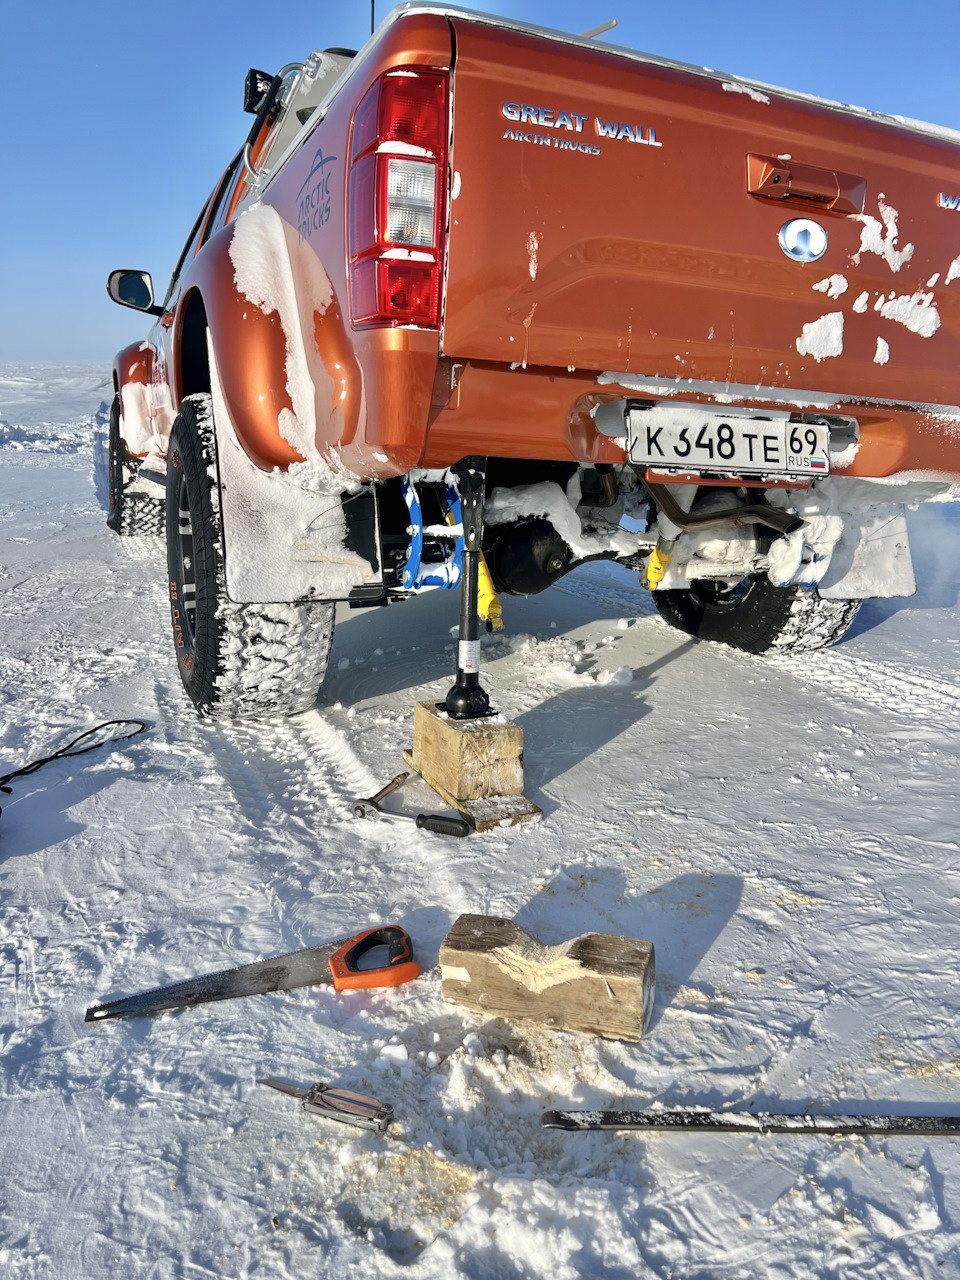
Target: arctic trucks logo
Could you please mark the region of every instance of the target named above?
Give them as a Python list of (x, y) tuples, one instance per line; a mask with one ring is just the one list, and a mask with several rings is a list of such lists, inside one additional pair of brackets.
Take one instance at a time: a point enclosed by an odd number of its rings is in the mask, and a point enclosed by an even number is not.
[(307, 177), (298, 193), (298, 211), (297, 218), (299, 242), (301, 243), (326, 224), (331, 215), (331, 198), (330, 187), (332, 172), (327, 170), (327, 166), (336, 161), (336, 157), (328, 156), (324, 157), (322, 147), (317, 150)]
[[(657, 140), (654, 128), (635, 123), (616, 121), (531, 104), (504, 102), (501, 107), (501, 113), (505, 118), (522, 126), (532, 126), (536, 129), (548, 129), (554, 131), (552, 135), (530, 132), (523, 128), (506, 130), (504, 138), (557, 149), (578, 151), (585, 154), (599, 155), (601, 149), (590, 140), (590, 134), (599, 139), (607, 138), (617, 141), (625, 141), (646, 146), (661, 147), (662, 143)], [(592, 118), (592, 131), (588, 126)]]
[(942, 208), (956, 211), (960, 211), (960, 196), (949, 195), (942, 192), (939, 193), (938, 206)]

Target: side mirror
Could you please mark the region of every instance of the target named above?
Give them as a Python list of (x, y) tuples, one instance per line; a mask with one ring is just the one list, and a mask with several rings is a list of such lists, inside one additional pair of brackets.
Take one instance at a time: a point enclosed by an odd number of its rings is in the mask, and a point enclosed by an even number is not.
[(148, 272), (133, 270), (114, 270), (108, 277), (106, 288), (111, 299), (119, 304), (157, 316), (163, 313), (162, 307), (155, 305), (152, 279)]
[(267, 73), (250, 67), (247, 73), (244, 85), (244, 96), (243, 109), (245, 113), (257, 114), (262, 103), (271, 86), (274, 77)]

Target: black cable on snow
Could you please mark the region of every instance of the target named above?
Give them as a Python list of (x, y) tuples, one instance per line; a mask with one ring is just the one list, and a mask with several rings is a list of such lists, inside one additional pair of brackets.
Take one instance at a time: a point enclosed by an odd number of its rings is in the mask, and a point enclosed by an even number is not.
[[(129, 720), (113, 720), (91, 727), (65, 746), (50, 755), (32, 762), (0, 777), (0, 792), (12, 795), (12, 790), (7, 784), (14, 778), (31, 774), (46, 764), (58, 759), (83, 754), (97, 748), (126, 740), (136, 736), (146, 729), (145, 721), (131, 719)], [(137, 726), (132, 732), (120, 734), (104, 740), (92, 742), (85, 746), (78, 745), (94, 735), (113, 726)]]

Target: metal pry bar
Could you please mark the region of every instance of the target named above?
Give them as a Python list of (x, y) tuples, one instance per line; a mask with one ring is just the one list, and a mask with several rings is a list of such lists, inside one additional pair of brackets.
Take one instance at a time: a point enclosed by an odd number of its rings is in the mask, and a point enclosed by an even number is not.
[(851, 1135), (888, 1137), (895, 1136), (960, 1136), (960, 1116), (858, 1115), (822, 1115), (700, 1110), (696, 1109), (665, 1109), (645, 1111), (613, 1110), (545, 1111), (542, 1116), (542, 1127), (576, 1131), (607, 1130), (629, 1130), (763, 1134), (803, 1134), (815, 1136)]

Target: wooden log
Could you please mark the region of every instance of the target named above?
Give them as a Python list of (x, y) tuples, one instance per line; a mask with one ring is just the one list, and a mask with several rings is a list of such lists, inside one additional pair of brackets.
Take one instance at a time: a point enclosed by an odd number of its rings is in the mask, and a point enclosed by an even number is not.
[(519, 726), (485, 719), (457, 721), (440, 712), (434, 702), (423, 701), (415, 704), (414, 722), (413, 765), (417, 772), (459, 800), (471, 800), (496, 796), (520, 796), (523, 791), (523, 731)]
[(640, 1040), (653, 1006), (655, 987), (655, 960), (652, 942), (604, 934), (587, 934), (555, 946), (546, 946), (512, 920), (466, 913), (456, 920), (440, 947), (440, 962), (443, 999), (489, 1015), (535, 1019), (550, 1027), (588, 1032), (606, 1038), (633, 1041)]

